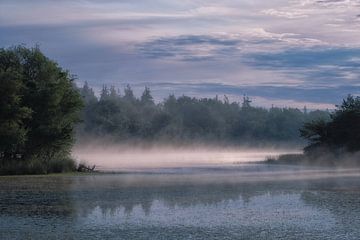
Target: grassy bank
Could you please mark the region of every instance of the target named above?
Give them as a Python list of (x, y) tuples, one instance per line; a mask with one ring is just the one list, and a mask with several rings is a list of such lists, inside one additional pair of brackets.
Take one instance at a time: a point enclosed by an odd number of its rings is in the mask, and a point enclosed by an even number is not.
[(55, 158), (51, 160), (47, 161), (43, 159), (39, 158), (35, 158), (25, 161), (21, 159), (14, 159), (6, 160), (2, 159), (0, 162), (0, 175), (40, 175), (61, 174), (86, 173), (95, 172), (95, 166), (89, 166), (84, 163), (77, 163), (73, 158), (69, 157), (64, 157), (60, 158)]
[(60, 173), (71, 172), (76, 171), (77, 165), (75, 161), (71, 158), (65, 157), (67, 158), (56, 158), (49, 160), (34, 157), (34, 158), (27, 160), (19, 159), (15, 158), (11, 159), (2, 159), (0, 163), (0, 175), (8, 175), (39, 174)]
[[(27, 174), (9, 175), (0, 175), (0, 180), (3, 179), (15, 178), (30, 177), (35, 177), (33, 178), (40, 177), (38, 178), (45, 177), (64, 177), (83, 176), (92, 175), (95, 173), (83, 172), (74, 171), (70, 172), (55, 173), (43, 174)], [(98, 174), (97, 172), (96, 174)]]

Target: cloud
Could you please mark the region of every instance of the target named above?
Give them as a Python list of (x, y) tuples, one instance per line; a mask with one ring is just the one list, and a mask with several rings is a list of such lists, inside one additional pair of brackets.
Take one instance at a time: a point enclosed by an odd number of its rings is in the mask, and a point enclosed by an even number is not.
[(312, 47), (320, 45), (326, 45), (326, 43), (319, 41), (321, 40), (300, 37), (296, 34), (288, 33), (272, 33), (260, 28), (253, 29), (248, 29), (236, 34), (220, 33), (209, 35), (183, 35), (172, 37), (160, 37), (138, 44), (136, 49), (142, 54), (149, 58), (157, 59), (164, 58), (169, 58), (184, 61), (204, 61), (222, 58), (241, 58), (244, 53), (259, 52), (263, 52), (267, 53), (273, 51), (278, 51), (285, 48), (300, 46)]
[[(254, 0), (209, 0), (205, 1), (193, 0), (121, 0), (66, 0), (62, 1), (46, 0), (24, 1), (0, 0), (0, 45), (5, 47), (16, 44), (24, 43), (31, 46), (38, 43), (47, 55), (79, 76), (79, 82), (88, 81), (94, 86), (98, 87), (105, 83), (117, 85), (129, 83), (133, 85), (151, 84), (159, 97), (176, 89), (186, 94), (195, 93), (197, 97), (225, 93), (235, 97), (247, 93), (260, 99), (269, 99), (273, 101), (301, 104), (307, 102), (326, 104), (337, 103), (339, 99), (348, 93), (357, 93), (360, 79), (360, 39), (359, 0), (276, 0), (272, 1)], [(162, 87), (160, 83), (167, 83), (166, 87)]]
[(305, 18), (309, 16), (300, 11), (299, 12), (295, 11), (275, 10), (277, 9), (265, 9), (267, 10), (263, 10), (262, 13), (272, 16), (281, 17), (290, 19)]
[(279, 52), (257, 53), (247, 55), (247, 63), (257, 68), (262, 68), (276, 70), (282, 70), (288, 73), (289, 77), (291, 76), (298, 75), (304, 82), (304, 84), (311, 86), (317, 85), (330, 86), (346, 84), (360, 84), (360, 62), (356, 60), (360, 57), (360, 48), (311, 48), (309, 49), (300, 48), (296, 49), (291, 49)]
[(353, 7), (360, 6), (360, 1), (356, 0), (316, 0), (314, 1), (301, 1), (304, 3), (310, 3), (323, 6), (332, 7), (344, 7), (348, 8), (349, 7)]
[(219, 55), (228, 56), (239, 50), (238, 47), (240, 40), (236, 39), (223, 38), (211, 36), (201, 35), (189, 35), (187, 36), (180, 36), (167, 38), (163, 37), (141, 44), (138, 47), (139, 51), (149, 58), (160, 58), (169, 57), (181, 60), (189, 61), (202, 60), (209, 60), (216, 57), (219, 57)]
[[(68, 0), (60, 1), (47, 0), (21, 1), (2, 0), (1, 4), (0, 13), (0, 25), (7, 26), (32, 25), (68, 25), (82, 23), (117, 21), (138, 20), (144, 19), (163, 18), (161, 19), (188, 17), (189, 15), (179, 9), (179, 4), (170, 4), (160, 0), (155, 0), (151, 2), (146, 0), (142, 0), (141, 4), (137, 5), (130, 1), (92, 1), (76, 0), (72, 1)], [(163, 11), (165, 9), (170, 11)]]

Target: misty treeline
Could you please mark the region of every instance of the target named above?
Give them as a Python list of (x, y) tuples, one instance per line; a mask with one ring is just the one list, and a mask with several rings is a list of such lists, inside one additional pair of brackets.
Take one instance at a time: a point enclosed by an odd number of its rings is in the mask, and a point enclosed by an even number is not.
[(42, 54), (38, 47), (29, 49), (22, 46), (18, 46), (6, 49), (0, 49), (0, 174), (48, 173), (55, 172), (69, 171), (75, 169), (75, 162), (71, 159), (70, 154), (73, 142), (74, 128), (79, 119), (79, 112), (83, 104), (82, 98), (75, 87), (73, 79), (69, 73), (58, 66), (55, 62), (50, 60)]
[(75, 170), (76, 166), (75, 162), (71, 157), (71, 150), (75, 140), (75, 129), (78, 142), (92, 140), (101, 141), (107, 138), (120, 143), (143, 142), (184, 143), (188, 144), (195, 143), (237, 144), (286, 142), (287, 143), (300, 141), (300, 133), (303, 138), (310, 140), (310, 145), (305, 149), (307, 153), (316, 152), (321, 154), (325, 151), (340, 154), (344, 152), (356, 152), (360, 150), (360, 97), (349, 96), (334, 112), (301, 110), (294, 108), (273, 108), (268, 109), (252, 106), (250, 100), (245, 97), (242, 103), (230, 102), (228, 98), (196, 98), (185, 96), (177, 97), (170, 95), (158, 104), (154, 101), (149, 88), (146, 88), (140, 97), (135, 96), (130, 86), (126, 87), (122, 93), (113, 86), (109, 87), (104, 86), (98, 98), (88, 83), (79, 89), (75, 84), (73, 77), (55, 62), (47, 58), (38, 48), (27, 48), (23, 46), (16, 46), (5, 49), (0, 47), (0, 174), (49, 173)]
[(122, 92), (113, 86), (103, 86), (98, 98), (91, 87), (86, 83), (79, 90), (84, 99), (85, 105), (82, 114), (82, 122), (78, 129), (78, 135), (80, 140), (92, 139), (102, 137), (110, 137), (115, 141), (129, 142), (138, 140), (145, 141), (188, 143), (197, 142), (204, 143), (247, 144), (264, 143), (299, 143), (300, 139), (299, 130), (304, 123), (322, 119), (329, 119), (329, 111), (309, 111), (305, 108), (301, 110), (294, 108), (281, 108), (273, 107), (269, 109), (252, 106), (249, 98), (245, 97), (241, 103), (231, 101), (225, 96), (221, 99), (217, 97), (211, 98), (197, 98), (185, 96), (177, 97), (170, 95), (159, 103), (155, 103), (149, 88), (145, 87), (142, 95), (136, 98), (129, 84)]

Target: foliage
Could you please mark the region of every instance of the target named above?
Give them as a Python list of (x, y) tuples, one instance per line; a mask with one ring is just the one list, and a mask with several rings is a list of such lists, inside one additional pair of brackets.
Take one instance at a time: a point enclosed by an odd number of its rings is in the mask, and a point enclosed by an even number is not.
[(316, 151), (319, 147), (325, 148), (329, 151), (337, 152), (341, 152), (345, 151), (352, 152), (360, 151), (360, 97), (356, 97), (349, 95), (343, 102), (331, 115), (330, 121), (315, 121), (307, 123), (304, 126), (301, 130), (301, 136), (309, 140), (310, 144), (305, 150), (308, 152)]
[[(56, 63), (45, 57), (38, 47), (29, 49), (22, 46), (18, 46), (7, 49), (0, 49), (0, 137), (1, 173), (7, 172), (4, 166), (9, 166), (15, 163), (23, 166), (24, 173), (45, 173), (59, 171), (62, 159), (66, 162), (73, 142), (73, 131), (75, 123), (79, 120), (78, 113), (82, 105), (82, 99), (74, 86), (73, 79), (68, 72), (59, 67)], [(56, 170), (53, 165), (57, 165)], [(57, 159), (56, 164), (53, 162)]]
[(112, 87), (103, 86), (99, 100), (86, 83), (80, 90), (86, 103), (83, 112), (83, 121), (80, 125), (78, 133), (80, 139), (86, 139), (90, 136), (101, 137), (105, 136), (122, 141), (140, 140), (174, 142), (189, 142), (193, 141), (208, 142), (220, 142), (240, 144), (246, 144), (250, 142), (294, 142), (299, 141), (299, 128), (306, 122), (321, 118), (329, 118), (329, 113), (325, 111), (316, 111), (308, 112), (293, 108), (274, 108), (268, 109), (251, 106), (249, 98), (245, 97), (242, 103), (230, 102), (226, 95), (222, 101), (217, 97), (200, 99), (186, 96), (176, 97), (172, 95), (155, 105), (150, 89), (146, 87), (140, 99), (136, 98), (130, 86), (126, 86), (122, 95)]

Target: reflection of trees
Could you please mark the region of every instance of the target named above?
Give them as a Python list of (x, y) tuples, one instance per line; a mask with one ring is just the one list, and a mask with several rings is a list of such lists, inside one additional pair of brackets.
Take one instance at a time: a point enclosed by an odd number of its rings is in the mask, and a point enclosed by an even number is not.
[(28, 177), (8, 178), (0, 180), (0, 214), (16, 216), (70, 217), (76, 214), (85, 216), (91, 213), (95, 208), (99, 207), (103, 214), (115, 214), (119, 209), (123, 209), (126, 214), (130, 214), (136, 206), (140, 206), (146, 214), (150, 213), (152, 204), (156, 200), (162, 201), (167, 207), (187, 207), (199, 204), (204, 205), (216, 204), (221, 202), (241, 199), (245, 202), (249, 202), (251, 198), (265, 193), (276, 194), (287, 189), (291, 189), (290, 184), (265, 182), (242, 182), (230, 175), (218, 178), (212, 175), (197, 176), (165, 175), (113, 175), (62, 177)]
[[(259, 181), (242, 181), (234, 176), (221, 177), (208, 175), (200, 176), (172, 176), (166, 175), (130, 176), (106, 176), (102, 176), (89, 179), (83, 179), (76, 182), (72, 187), (78, 190), (73, 192), (72, 197), (77, 210), (80, 215), (86, 215), (90, 213), (98, 206), (103, 214), (113, 214), (122, 209), (126, 214), (130, 214), (136, 206), (140, 206), (146, 214), (150, 213), (152, 204), (156, 200), (163, 202), (166, 206), (173, 208), (177, 206), (184, 207), (188, 207), (196, 205), (210, 205), (228, 201), (235, 201), (240, 199), (247, 203), (249, 203), (253, 197), (265, 194), (280, 194), (292, 192), (294, 189), (294, 183), (290, 181), (286, 182), (282, 181), (275, 182)], [(297, 187), (301, 188), (303, 184), (297, 182)]]
[(360, 230), (358, 226), (360, 226), (360, 193), (359, 178), (345, 178), (343, 179), (328, 179), (325, 181), (317, 181), (312, 184), (309, 190), (303, 192), (301, 197), (304, 202), (309, 205), (317, 208), (326, 210), (332, 213), (336, 219), (337, 223), (340, 223), (344, 231), (348, 232), (352, 232), (354, 231), (360, 234)]
[(163, 175), (159, 174), (155, 175), (133, 175), (124, 175), (98, 175), (67, 177), (37, 177), (5, 178), (0, 180), (0, 215), (22, 216), (63, 217), (69, 217), (77, 215), (86, 216), (93, 212), (95, 208), (99, 208), (104, 215), (112, 215), (121, 210), (126, 214), (131, 214), (134, 208), (140, 206), (146, 215), (150, 213), (153, 202), (157, 200), (163, 202), (166, 206), (173, 208), (177, 206), (186, 207), (197, 205), (210, 205), (230, 201), (242, 200), (245, 204), (251, 202), (252, 198), (265, 194), (275, 195), (289, 193), (297, 193), (302, 192), (302, 198), (304, 202), (317, 208), (327, 209), (340, 219), (345, 225), (358, 218), (356, 224), (360, 224), (359, 211), (359, 189), (358, 182), (352, 179), (334, 180), (329, 179), (323, 180), (293, 181), (276, 181), (276, 179), (265, 181), (250, 181), (236, 174), (218, 175)]
[(68, 190), (71, 186), (73, 182), (71, 178), (53, 177), (7, 177), (0, 180), (0, 217), (1, 215), (35, 216), (52, 216), (63, 217), (70, 216), (74, 213), (73, 202), (69, 191)]

